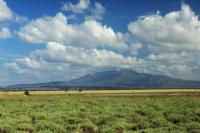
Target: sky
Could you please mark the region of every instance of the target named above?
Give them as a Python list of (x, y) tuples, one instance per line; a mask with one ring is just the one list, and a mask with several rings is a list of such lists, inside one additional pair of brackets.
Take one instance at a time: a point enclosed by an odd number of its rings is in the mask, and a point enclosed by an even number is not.
[(54, 81), (64, 81), (72, 79), (88, 74), (106, 70), (119, 69), (131, 69), (138, 72), (163, 75), (169, 76), (176, 78), (191, 80), (200, 80), (200, 25), (199, 14), (200, 16), (199, 0), (127, 0), (28, 0), (0, 0), (0, 86), (25, 83), (36, 83)]

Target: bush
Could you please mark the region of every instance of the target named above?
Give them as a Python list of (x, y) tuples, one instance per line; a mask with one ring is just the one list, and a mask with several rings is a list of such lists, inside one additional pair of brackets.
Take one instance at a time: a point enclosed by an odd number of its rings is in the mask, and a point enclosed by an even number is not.
[(30, 92), (29, 91), (25, 91), (24, 94), (28, 96), (30, 95)]

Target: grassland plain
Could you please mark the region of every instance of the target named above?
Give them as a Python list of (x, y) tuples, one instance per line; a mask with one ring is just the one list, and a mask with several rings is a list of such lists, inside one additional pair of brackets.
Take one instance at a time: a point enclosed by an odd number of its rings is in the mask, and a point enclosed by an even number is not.
[(38, 91), (30, 92), (30, 96), (23, 95), (23, 92), (0, 92), (0, 133), (200, 133), (200, 101), (199, 90), (193, 90), (193, 92), (186, 90), (181, 91), (181, 96), (178, 92), (181, 90), (173, 90), (164, 92), (166, 95), (158, 90), (155, 92), (152, 90), (148, 91), (84, 91), (80, 92), (74, 91)]

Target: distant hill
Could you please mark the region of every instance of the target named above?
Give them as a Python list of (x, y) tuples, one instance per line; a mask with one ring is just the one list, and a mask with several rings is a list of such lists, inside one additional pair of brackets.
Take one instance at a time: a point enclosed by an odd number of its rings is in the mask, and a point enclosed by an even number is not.
[(5, 89), (23, 89), (27, 88), (34, 89), (81, 89), (79, 88), (86, 89), (138, 89), (142, 88), (146, 89), (155, 88), (200, 88), (200, 81), (192, 81), (186, 80), (176, 79), (166, 76), (159, 75), (155, 75), (144, 73), (139, 73), (132, 70), (121, 69), (119, 70), (115, 70), (100, 72), (90, 75), (86, 75), (77, 79), (72, 80), (68, 81), (61, 81), (44, 83), (34, 84), (25, 84), (13, 85), (5, 87)]

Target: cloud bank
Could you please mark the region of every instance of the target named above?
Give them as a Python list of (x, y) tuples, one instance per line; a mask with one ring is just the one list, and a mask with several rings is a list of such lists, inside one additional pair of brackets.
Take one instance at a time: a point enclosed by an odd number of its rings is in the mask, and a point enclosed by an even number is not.
[[(78, 13), (83, 15), (84, 19), (76, 23), (69, 23), (70, 16), (65, 15), (65, 13), (61, 11), (57, 12), (55, 16), (46, 16), (31, 20), (21, 27), (17, 34), (20, 39), (30, 45), (44, 45), (44, 47), (31, 52), (30, 54), (25, 57), (13, 59), (13, 61), (4, 64), (4, 69), (8, 70), (11, 73), (15, 73), (20, 77), (19, 81), (36, 82), (40, 81), (67, 80), (92, 72), (108, 69), (125, 68), (147, 73), (167, 75), (177, 78), (190, 79), (194, 80), (200, 78), (200, 40), (198, 36), (200, 33), (200, 22), (199, 18), (187, 4), (182, 4), (181, 9), (177, 11), (172, 11), (162, 16), (159, 12), (151, 15), (142, 16), (128, 24), (126, 28), (127, 32), (123, 33), (115, 30), (110, 26), (103, 23), (103, 15), (108, 10), (100, 3), (94, 3), (93, 7), (90, 0), (80, 0), (78, 3), (74, 4), (68, 2), (63, 5), (62, 10), (71, 12), (71, 16)], [(6, 38), (10, 36), (8, 29), (5, 28), (0, 31), (0, 36)], [(88, 10), (92, 10), (90, 14), (85, 14), (83, 13)]]

